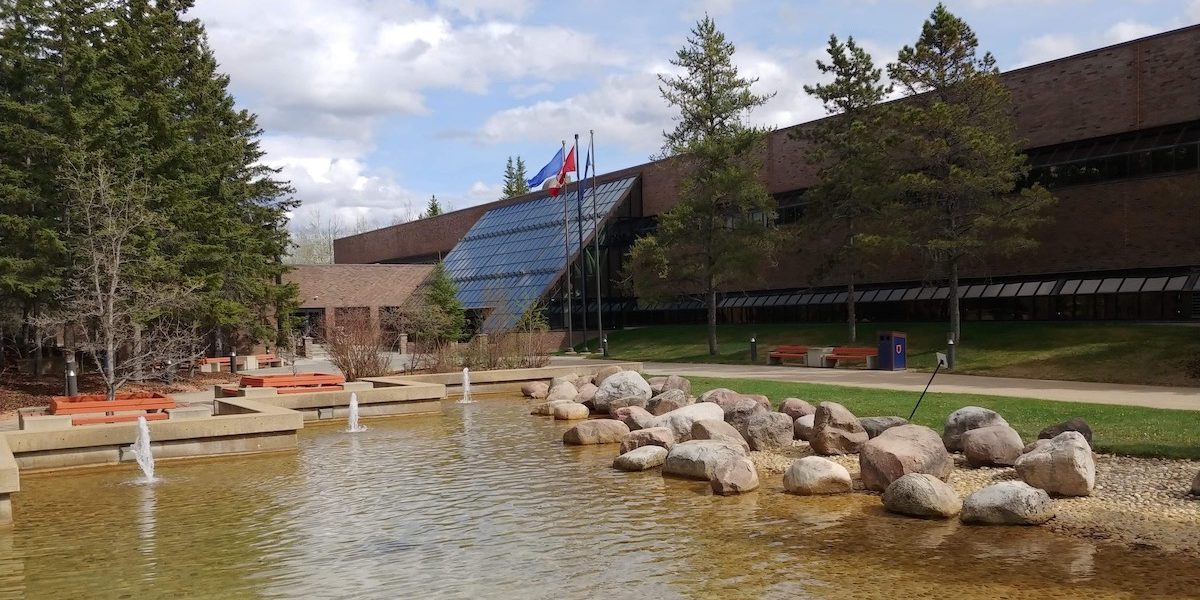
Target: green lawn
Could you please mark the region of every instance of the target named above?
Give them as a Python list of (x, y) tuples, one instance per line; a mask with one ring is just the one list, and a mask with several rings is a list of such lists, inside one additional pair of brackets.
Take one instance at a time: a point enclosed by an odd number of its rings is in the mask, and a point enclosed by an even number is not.
[[(1186, 326), (1103, 322), (1069, 323), (971, 322), (963, 323), (963, 338), (958, 350), (957, 372), (966, 374), (1121, 383), (1168, 385), (1200, 385), (1200, 328)], [(765, 364), (769, 350), (779, 344), (845, 345), (847, 328), (841, 323), (795, 323), (760, 325), (721, 325), (718, 329), (720, 355), (708, 356), (704, 325), (656, 326), (613, 331), (608, 334), (611, 359), (638, 361), (749, 363), (749, 338), (757, 335), (759, 362)], [(936, 351), (944, 351), (947, 326), (943, 323), (916, 323), (868, 323), (859, 326), (859, 346), (874, 346), (877, 331), (896, 330), (908, 332), (910, 368), (933, 369)]]
[[(1086, 419), (1093, 431), (1093, 448), (1100, 452), (1137, 456), (1200, 459), (1200, 412), (1142, 408), (965, 394), (928, 393), (921, 404), (912, 422), (931, 427), (940, 434), (946, 416), (958, 408), (971, 405), (989, 408), (999, 413), (1029, 442), (1045, 427), (1077, 416)], [(695, 395), (717, 387), (729, 388), (741, 393), (766, 395), (776, 407), (786, 397), (801, 398), (815, 405), (822, 401), (834, 401), (844, 405), (857, 416), (881, 416), (896, 415), (908, 417), (920, 394), (913, 392), (868, 389), (826, 385), (753, 380), (691, 377), (692, 389)]]

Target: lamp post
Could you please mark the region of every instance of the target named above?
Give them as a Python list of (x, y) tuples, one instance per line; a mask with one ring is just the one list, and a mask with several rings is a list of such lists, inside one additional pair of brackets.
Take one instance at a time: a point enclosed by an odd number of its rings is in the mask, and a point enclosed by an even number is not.
[(750, 356), (752, 362), (757, 362), (757, 355), (758, 357), (756, 334), (750, 338)]
[(956, 343), (952, 332), (947, 335), (947, 370), (954, 370), (956, 359)]

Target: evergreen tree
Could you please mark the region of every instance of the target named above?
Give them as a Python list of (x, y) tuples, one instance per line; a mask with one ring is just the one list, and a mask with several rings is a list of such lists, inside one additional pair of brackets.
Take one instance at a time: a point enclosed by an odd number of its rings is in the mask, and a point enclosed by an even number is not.
[(528, 177), (525, 170), (525, 165), (523, 160), (519, 155), (514, 163), (512, 155), (507, 158), (504, 179), (504, 186), (503, 190), (504, 198), (513, 198), (528, 193), (529, 189), (527, 182)]
[(816, 236), (835, 236), (835, 250), (826, 255), (823, 268), (833, 270), (847, 281), (847, 307), (848, 341), (854, 343), (857, 337), (855, 297), (855, 284), (872, 252), (887, 240), (878, 226), (878, 218), (885, 212), (892, 198), (890, 186), (893, 179), (886, 150), (886, 129), (883, 125), (879, 103), (890, 93), (890, 86), (882, 83), (882, 71), (874, 66), (871, 56), (850, 37), (843, 43), (831, 35), (827, 49), (829, 63), (817, 59), (819, 72), (834, 76), (830, 83), (805, 86), (805, 91), (823, 102), (827, 113), (836, 117), (820, 121), (811, 129), (800, 135), (809, 141), (808, 161), (819, 168), (819, 183), (808, 190), (804, 197), (807, 207), (801, 229)]
[(1028, 168), (1015, 136), (1009, 92), (1001, 84), (992, 54), (978, 55), (978, 40), (968, 25), (939, 4), (925, 22), (916, 45), (903, 47), (896, 62), (888, 66), (889, 75), (911, 97), (900, 103), (897, 122), (901, 143), (895, 156), (904, 171), (898, 182), (909, 211), (918, 246), (942, 269), (949, 281), (949, 316), (955, 342), (960, 339), (959, 270), (963, 262), (990, 252), (1010, 252), (1036, 244), (1028, 230), (1041, 220), (1054, 199), (1039, 185), (1016, 192), (1016, 185)]
[(679, 191), (680, 201), (659, 217), (657, 232), (638, 239), (631, 250), (631, 272), (637, 295), (650, 297), (676, 293), (679, 288), (700, 293), (707, 309), (709, 354), (717, 355), (716, 331), (718, 294), (755, 273), (773, 258), (777, 243), (774, 229), (775, 203), (759, 181), (760, 153), (768, 132), (746, 124), (747, 112), (765, 103), (771, 96), (756, 95), (750, 88), (756, 80), (740, 77), (732, 59), (735, 49), (707, 15), (698, 23), (671, 63), (685, 71), (681, 76), (659, 76), (661, 96), (679, 112), (674, 131), (664, 133), (664, 155), (675, 156), (684, 173)]
[(465, 310), (457, 295), (457, 287), (446, 270), (443, 263), (439, 262), (425, 281), (418, 305), (411, 308), (407, 327), (417, 340), (439, 346), (459, 341), (465, 332), (466, 326)]
[(427, 218), (437, 216), (443, 214), (443, 210), (435, 195), (432, 195), (427, 204), (426, 210), (421, 214), (419, 218)]

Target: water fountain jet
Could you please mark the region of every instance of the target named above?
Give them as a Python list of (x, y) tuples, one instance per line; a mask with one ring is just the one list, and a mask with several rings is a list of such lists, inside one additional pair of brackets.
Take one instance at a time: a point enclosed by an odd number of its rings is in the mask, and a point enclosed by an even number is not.
[(359, 410), (357, 394), (352, 392), (350, 396), (348, 423), (347, 432), (352, 433), (364, 432), (368, 428), (359, 423)]
[(139, 417), (137, 423), (137, 435), (134, 443), (130, 448), (143, 474), (145, 482), (151, 482), (155, 481), (155, 471), (154, 460), (151, 448), (151, 443), (149, 430), (147, 420), (143, 417)]
[(470, 389), (470, 385), (469, 368), (464, 367), (462, 374), (462, 397), (458, 403), (463, 404), (473, 403), (474, 402), (471, 398)]

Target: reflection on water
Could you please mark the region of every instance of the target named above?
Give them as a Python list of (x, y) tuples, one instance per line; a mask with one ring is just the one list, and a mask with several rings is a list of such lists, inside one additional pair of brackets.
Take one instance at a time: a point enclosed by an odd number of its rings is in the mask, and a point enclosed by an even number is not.
[(522, 401), (487, 401), (471, 405), (443, 403), (443, 415), (374, 421), (368, 431), (350, 436), (334, 426), (304, 429), (299, 453), (157, 465), (162, 481), (152, 486), (126, 484), (138, 475), (135, 468), (24, 477), (14, 501), (17, 525), (0, 533), (0, 597), (59, 598), (747, 598), (992, 598), (1163, 597), (1193, 594), (1200, 590), (1200, 562), (1094, 544), (1035, 529), (966, 527), (954, 522), (928, 522), (886, 515), (872, 496), (802, 498), (783, 494), (780, 478), (766, 478), (759, 492), (731, 498), (714, 497), (705, 483), (662, 478), (658, 473), (623, 474), (610, 468), (614, 447), (564, 448), (558, 441), (567, 424), (530, 416)]

